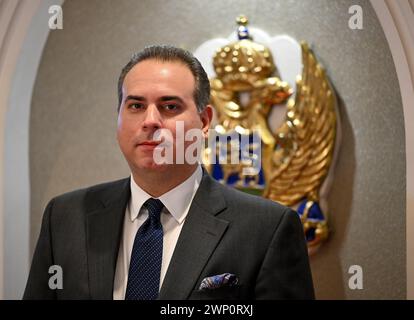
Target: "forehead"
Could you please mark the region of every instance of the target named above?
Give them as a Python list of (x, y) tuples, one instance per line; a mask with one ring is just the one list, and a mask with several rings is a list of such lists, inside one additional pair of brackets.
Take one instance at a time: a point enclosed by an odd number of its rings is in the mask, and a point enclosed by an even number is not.
[(188, 92), (193, 93), (195, 88), (195, 80), (193, 75), (189, 68), (183, 63), (179, 61), (161, 61), (153, 59), (145, 60), (135, 65), (127, 74), (124, 80), (124, 85), (123, 83), (124, 90), (129, 91), (136, 89), (145, 89), (145, 88), (178, 90), (184, 93)]

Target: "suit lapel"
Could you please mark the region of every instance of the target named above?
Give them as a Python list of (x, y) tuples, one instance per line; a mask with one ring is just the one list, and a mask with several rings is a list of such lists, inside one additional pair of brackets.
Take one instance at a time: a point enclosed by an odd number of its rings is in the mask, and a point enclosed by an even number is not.
[(159, 299), (187, 299), (196, 284), (196, 282), (204, 267), (226, 230), (228, 225), (227, 221), (220, 219), (215, 216), (226, 208), (226, 204), (222, 195), (222, 189), (218, 187), (218, 183), (214, 181), (208, 174), (204, 173), (202, 180), (193, 201), (178, 240), (161, 289)]
[(87, 204), (99, 203), (98, 208), (90, 208), (87, 213), (86, 222), (87, 249), (90, 294), (92, 299), (112, 299), (113, 295), (113, 285), (119, 247), (126, 207), (130, 196), (130, 178), (118, 182), (109, 188), (104, 188), (101, 193), (98, 191), (89, 195), (86, 200)]

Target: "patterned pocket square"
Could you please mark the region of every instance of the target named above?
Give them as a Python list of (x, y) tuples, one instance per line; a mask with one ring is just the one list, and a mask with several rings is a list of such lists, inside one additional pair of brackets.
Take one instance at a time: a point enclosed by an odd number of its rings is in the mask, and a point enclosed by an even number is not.
[(235, 274), (225, 273), (224, 274), (216, 275), (204, 278), (201, 283), (199, 289), (200, 290), (208, 290), (215, 289), (226, 286), (233, 286), (238, 284), (238, 279)]

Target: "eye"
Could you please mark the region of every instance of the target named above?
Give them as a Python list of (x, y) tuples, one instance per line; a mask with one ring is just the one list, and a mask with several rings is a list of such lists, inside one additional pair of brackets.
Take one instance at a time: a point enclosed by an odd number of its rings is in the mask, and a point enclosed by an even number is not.
[(179, 109), (179, 106), (175, 104), (166, 104), (162, 106), (164, 107), (163, 108), (167, 110), (168, 111), (174, 111)]
[(135, 110), (143, 109), (144, 107), (144, 105), (140, 103), (132, 103), (134, 104), (130, 104), (128, 108)]

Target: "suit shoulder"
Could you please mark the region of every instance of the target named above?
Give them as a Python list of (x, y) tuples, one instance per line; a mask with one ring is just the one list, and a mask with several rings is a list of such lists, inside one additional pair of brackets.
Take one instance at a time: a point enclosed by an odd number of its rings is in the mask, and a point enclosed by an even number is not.
[(71, 200), (84, 197), (86, 194), (90, 193), (94, 193), (105, 192), (109, 190), (118, 188), (122, 186), (127, 182), (129, 181), (129, 178), (123, 178), (125, 179), (121, 179), (114, 181), (106, 182), (74, 190), (64, 193), (54, 197), (53, 200), (58, 202), (62, 201)]
[(52, 199), (49, 203), (49, 205), (53, 204), (53, 207), (62, 208), (72, 208), (81, 207), (90, 210), (94, 208), (85, 208), (85, 206), (89, 207), (95, 203), (97, 203), (102, 199), (109, 199), (115, 194), (119, 193), (119, 190), (129, 186), (130, 178), (125, 178), (119, 180), (108, 182), (103, 183), (71, 191), (57, 196)]
[(235, 229), (243, 231), (242, 234), (250, 234), (251, 237), (254, 237), (254, 230), (260, 230), (260, 235), (261, 239), (268, 239), (269, 241), (279, 227), (290, 228), (293, 224), (295, 227), (300, 226), (300, 219), (298, 214), (290, 208), (274, 201), (258, 196), (246, 193), (231, 187), (223, 185), (215, 180), (213, 189), (216, 193), (215, 197), (220, 193), (226, 205), (226, 209), (219, 213), (219, 217), (229, 222)]
[(281, 217), (284, 213), (284, 212), (291, 211), (291, 209), (277, 202), (255, 195), (249, 194), (228, 186), (223, 185), (216, 181), (218, 189), (220, 188), (226, 202), (229, 207), (234, 208), (238, 211), (243, 212), (249, 212), (252, 216), (272, 214), (273, 216), (277, 216)]

